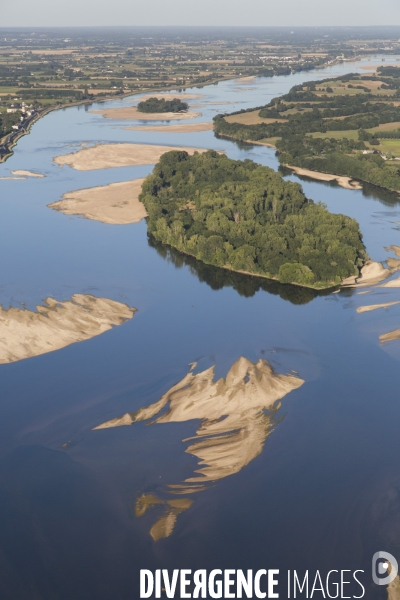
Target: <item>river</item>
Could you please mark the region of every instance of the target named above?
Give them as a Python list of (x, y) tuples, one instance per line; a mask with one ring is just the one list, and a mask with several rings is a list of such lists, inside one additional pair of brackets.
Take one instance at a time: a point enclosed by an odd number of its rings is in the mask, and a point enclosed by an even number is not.
[[(371, 554), (381, 549), (400, 555), (400, 400), (400, 340), (382, 344), (378, 336), (400, 327), (400, 305), (358, 315), (359, 306), (400, 300), (400, 289), (375, 288), (366, 296), (352, 290), (322, 294), (222, 272), (150, 244), (144, 223), (117, 226), (61, 214), (46, 207), (68, 191), (142, 177), (151, 172), (152, 166), (80, 171), (55, 165), (53, 157), (79, 149), (81, 143), (126, 142), (189, 146), (224, 150), (231, 159), (250, 159), (277, 169), (275, 150), (216, 138), (212, 131), (193, 133), (163, 133), (125, 130), (130, 122), (105, 119), (91, 110), (131, 105), (132, 97), (87, 107), (79, 106), (53, 112), (33, 125), (31, 133), (20, 140), (11, 158), (0, 166), (0, 178), (19, 168), (44, 173), (45, 179), (0, 180), (0, 229), (2, 332), (10, 330), (6, 309), (24, 307), (32, 312), (47, 297), (66, 303), (75, 293), (109, 299), (138, 309), (133, 317), (95, 337), (34, 357), (0, 365), (0, 587), (2, 599), (138, 599), (139, 569), (173, 568), (308, 569), (365, 569), (366, 598), (384, 598), (385, 589), (370, 585)], [(96, 426), (155, 403), (190, 372), (197, 376), (215, 365), (215, 379), (224, 377), (239, 358), (268, 361), (278, 374), (298, 375), (305, 382), (243, 425), (223, 436), (223, 443), (186, 452), (202, 422), (188, 407), (187, 418), (159, 423), (137, 422), (132, 425), (95, 430)], [(397, 196), (374, 189), (346, 190), (334, 185), (302, 180), (305, 195), (359, 221), (369, 255), (380, 262), (390, 257), (385, 247), (399, 244), (400, 204)], [(381, 61), (376, 58), (283, 77), (259, 78), (250, 83), (230, 81), (186, 92), (205, 95), (192, 102), (202, 114), (194, 122), (209, 121), (216, 113), (259, 106), (304, 81), (347, 73)], [(218, 474), (196, 493), (183, 482), (192, 477), (203, 454)], [(252, 456), (254, 430), (261, 449)], [(212, 411), (205, 407), (200, 419), (211, 421)], [(171, 495), (169, 485), (180, 485), (180, 495)], [(22, 330), (29, 345), (30, 324)], [(226, 415), (222, 406), (217, 421), (221, 423)]]

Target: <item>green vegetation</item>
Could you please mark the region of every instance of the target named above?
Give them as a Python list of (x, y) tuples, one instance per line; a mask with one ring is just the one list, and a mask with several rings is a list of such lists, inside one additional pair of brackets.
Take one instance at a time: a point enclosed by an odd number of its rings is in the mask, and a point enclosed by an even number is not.
[(400, 139), (399, 123), (400, 119), (400, 67), (379, 67), (377, 73), (372, 75), (351, 74), (332, 80), (316, 81), (293, 87), (288, 94), (273, 100), (267, 105), (258, 109), (259, 117), (276, 121), (246, 125), (241, 112), (236, 123), (231, 114), (228, 122), (222, 114), (213, 119), (216, 133), (229, 136), (239, 140), (265, 141), (274, 137), (280, 163), (357, 179), (392, 190), (400, 191), (400, 171), (398, 163), (392, 159), (400, 156), (400, 144), (394, 140)]
[(201, 154), (188, 155), (185, 151), (174, 151), (164, 154), (144, 183), (140, 197), (149, 214), (148, 231), (157, 241), (169, 245), (210, 265), (275, 279), (281, 282), (320, 288), (336, 285), (344, 278), (356, 274), (367, 256), (357, 222), (347, 216), (330, 214), (325, 207), (306, 198), (300, 185), (285, 181), (273, 170), (250, 161), (234, 161), (211, 150)]
[(148, 113), (166, 113), (170, 112), (175, 113), (186, 111), (188, 110), (188, 105), (186, 102), (182, 102), (179, 98), (174, 98), (171, 100), (166, 100), (163, 98), (159, 99), (155, 97), (151, 97), (146, 100), (139, 102), (137, 106), (139, 112)]

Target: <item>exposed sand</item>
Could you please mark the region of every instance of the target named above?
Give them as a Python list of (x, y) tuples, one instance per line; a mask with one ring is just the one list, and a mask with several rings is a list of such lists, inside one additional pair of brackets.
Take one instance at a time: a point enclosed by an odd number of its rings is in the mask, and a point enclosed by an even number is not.
[(182, 133), (199, 132), (211, 130), (213, 129), (213, 123), (186, 123), (188, 124), (170, 125), (166, 125), (158, 126), (160, 125), (141, 126), (129, 127), (123, 128), (126, 130), (131, 130), (149, 132), (172, 133)]
[(177, 92), (175, 93), (157, 93), (151, 94), (151, 93), (144, 95), (137, 99), (137, 103), (138, 102), (144, 101), (154, 97), (158, 99), (165, 99), (166, 101), (176, 99), (196, 99), (203, 98), (205, 94), (194, 94)]
[(112, 108), (108, 109), (89, 111), (96, 114), (102, 114), (104, 118), (123, 120), (137, 120), (146, 121), (153, 120), (162, 121), (191, 119), (200, 116), (201, 113), (192, 112), (176, 113), (169, 112), (167, 113), (145, 113), (138, 111), (137, 107), (129, 106), (131, 107)]
[(395, 302), (391, 302), (385, 303), (372, 305), (359, 307), (356, 310), (357, 313), (363, 313), (368, 312), (382, 308), (387, 308), (389, 307), (400, 303), (400, 301), (393, 301)]
[(60, 302), (49, 297), (44, 301), (44, 305), (37, 306), (37, 312), (15, 308), (4, 309), (0, 306), (0, 364), (9, 363), (61, 349), (73, 343), (90, 339), (132, 318), (136, 309), (130, 308), (125, 304), (104, 298), (97, 298), (91, 295), (76, 294), (68, 301)]
[(51, 208), (69, 215), (81, 215), (86, 218), (110, 224), (126, 224), (139, 222), (148, 215), (144, 206), (138, 199), (144, 178), (133, 181), (109, 184), (110, 185), (84, 189), (66, 193), (63, 196), (63, 200), (58, 201), (48, 205)]
[[(201, 422), (194, 437), (184, 441), (192, 442), (185, 451), (197, 457), (200, 463), (193, 476), (178, 484), (167, 485), (167, 492), (180, 495), (192, 494), (203, 490), (211, 483), (238, 472), (261, 453), (266, 439), (275, 427), (273, 412), (277, 407), (276, 403), (293, 390), (303, 385), (304, 381), (292, 375), (276, 374), (267, 360), (260, 359), (255, 365), (243, 356), (232, 365), (225, 379), (214, 380), (215, 366), (196, 374), (191, 371), (183, 379), (164, 394), (159, 401), (134, 413), (129, 413), (101, 424), (93, 429), (99, 430), (128, 425), (156, 417), (152, 423), (156, 424), (197, 420)], [(150, 530), (153, 539), (170, 536), (178, 514), (171, 503), (149, 494), (143, 494), (136, 503), (137, 514), (143, 514), (150, 505), (165, 504), (165, 513)], [(176, 508), (181, 512), (190, 506), (183, 505)], [(162, 412), (167, 405), (167, 412)]]
[(10, 172), (12, 173), (10, 174), (14, 175), (26, 177), (43, 178), (46, 176), (43, 174), (33, 172), (25, 170), (15, 170)]
[(391, 246), (385, 247), (385, 250), (389, 252), (391, 251), (395, 253), (397, 255), (395, 256), (400, 256), (400, 246), (392, 245)]
[(394, 273), (396, 269), (390, 269), (386, 268), (379, 262), (368, 260), (361, 269), (359, 277), (352, 276), (342, 281), (341, 285), (351, 287), (363, 287), (377, 284), (386, 279)]
[(0, 177), (0, 180), (26, 180), (26, 177), (17, 177), (7, 176), (3, 176), (5, 177)]
[(257, 76), (244, 76), (246, 77), (242, 77), (235, 79), (235, 82), (237, 82), (241, 84), (244, 83), (251, 83), (255, 80)]
[(397, 278), (379, 286), (379, 287), (384, 288), (400, 288), (400, 277), (398, 278)]
[(400, 339), (400, 328), (395, 330), (379, 336), (379, 339), (381, 343), (386, 343), (391, 341), (395, 341), (399, 339)]
[(164, 153), (175, 150), (184, 150), (190, 154), (196, 152), (204, 152), (205, 149), (182, 147), (164, 146), (141, 144), (118, 143), (116, 144), (101, 144), (88, 148), (84, 148), (72, 153), (55, 157), (54, 161), (60, 166), (68, 165), (75, 169), (83, 171), (119, 167), (151, 164), (155, 164)]
[(349, 177), (340, 176), (314, 171), (293, 166), (289, 165), (284, 165), (288, 168), (294, 171), (297, 175), (306, 176), (310, 178), (322, 181), (330, 182), (336, 180), (339, 185), (344, 188), (352, 190), (359, 190), (363, 189), (361, 183)]

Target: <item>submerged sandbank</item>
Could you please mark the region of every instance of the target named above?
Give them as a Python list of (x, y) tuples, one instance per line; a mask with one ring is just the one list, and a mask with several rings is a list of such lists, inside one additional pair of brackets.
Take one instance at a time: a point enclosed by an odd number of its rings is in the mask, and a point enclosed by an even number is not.
[(75, 152), (64, 155), (57, 156), (53, 160), (60, 166), (68, 165), (75, 169), (83, 171), (118, 167), (144, 165), (157, 163), (162, 154), (167, 152), (176, 150), (185, 151), (192, 155), (195, 152), (203, 152), (207, 149), (184, 147), (164, 146), (144, 144), (117, 143), (115, 144), (99, 144), (95, 146), (81, 149)]
[(47, 205), (53, 209), (68, 215), (80, 215), (86, 218), (110, 224), (126, 224), (139, 222), (148, 215), (144, 206), (138, 199), (144, 178), (132, 181), (109, 184), (110, 185), (83, 189), (65, 193), (62, 200)]
[(213, 129), (213, 123), (184, 123), (186, 124), (170, 125), (148, 125), (129, 127), (124, 128), (125, 130), (129, 130), (149, 132), (172, 133), (184, 133), (208, 131)]
[(376, 304), (367, 306), (362, 306), (357, 308), (356, 311), (358, 313), (363, 313), (373, 311), (382, 308), (387, 308), (389, 307), (400, 303), (400, 301), (392, 301), (394, 302), (389, 302), (380, 304)]
[(0, 364), (9, 363), (55, 351), (74, 343), (90, 339), (132, 318), (137, 310), (122, 303), (104, 298), (98, 298), (91, 295), (75, 294), (69, 301), (59, 302), (51, 297), (44, 300), (44, 304), (36, 307), (37, 312), (13, 307), (7, 310), (0, 306)]
[(108, 119), (129, 120), (143, 120), (145, 121), (152, 120), (162, 121), (167, 120), (182, 120), (195, 118), (201, 115), (201, 113), (191, 112), (174, 113), (170, 112), (166, 113), (147, 113), (141, 112), (135, 107), (132, 106), (128, 107), (114, 108), (90, 111), (93, 113), (103, 115), (103, 117)]

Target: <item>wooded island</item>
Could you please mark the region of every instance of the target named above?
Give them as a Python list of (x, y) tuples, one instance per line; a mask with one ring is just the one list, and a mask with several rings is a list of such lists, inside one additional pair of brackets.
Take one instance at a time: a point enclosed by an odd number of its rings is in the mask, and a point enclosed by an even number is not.
[(188, 110), (188, 104), (184, 102), (177, 98), (173, 98), (172, 100), (166, 100), (163, 98), (152, 97), (138, 103), (137, 108), (139, 112), (148, 113), (166, 113), (170, 112), (172, 113), (183, 112)]
[(346, 277), (357, 274), (367, 256), (358, 224), (355, 220), (343, 215), (329, 213), (324, 204), (317, 204), (306, 198), (299, 184), (287, 181), (270, 168), (259, 165), (250, 160), (236, 161), (210, 150), (202, 154), (190, 155), (183, 151), (172, 151), (163, 155), (151, 174), (145, 180), (139, 197), (148, 212), (148, 233), (157, 240), (193, 256), (207, 264), (249, 274), (275, 279), (283, 283), (293, 283), (309, 287), (324, 288), (337, 285)]

